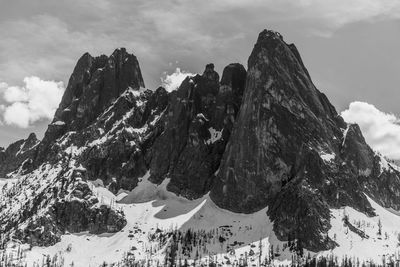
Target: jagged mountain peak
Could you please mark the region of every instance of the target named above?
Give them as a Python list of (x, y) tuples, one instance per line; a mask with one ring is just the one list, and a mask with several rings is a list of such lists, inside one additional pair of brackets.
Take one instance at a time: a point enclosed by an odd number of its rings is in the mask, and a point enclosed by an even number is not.
[(205, 66), (205, 69), (202, 76), (207, 78), (207, 79), (216, 83), (216, 84), (219, 83), (219, 75), (214, 69), (214, 64), (212, 63), (210, 63)]
[(283, 41), (283, 39), (282, 35), (278, 32), (273, 30), (267, 29), (265, 29), (259, 33), (256, 43), (264, 42), (269, 41), (275, 40), (278, 41)]
[(242, 64), (238, 63), (231, 63), (224, 68), (220, 83), (222, 84), (220, 85), (226, 85), (230, 86), (234, 88), (238, 87), (244, 87), (245, 79), (242, 78), (246, 78), (245, 77), (244, 73), (246, 73), (246, 70)]
[(76, 65), (75, 66), (76, 69), (78, 66), (83, 66), (81, 65), (87, 64), (92, 60), (95, 58), (88, 52), (85, 52), (78, 60)]
[[(101, 80), (105, 83), (104, 85), (109, 92), (111, 97), (117, 97), (128, 87), (136, 88), (145, 87), (138, 62), (136, 56), (132, 54), (129, 54), (125, 48), (118, 48), (109, 56), (103, 55), (96, 57), (91, 56), (88, 52), (81, 56), (77, 63), (71, 76), (62, 100), (60, 104), (60, 108), (64, 108), (69, 105), (70, 105), (73, 99), (79, 99), (84, 92), (87, 91), (90, 84)], [(94, 93), (99, 94), (104, 93), (103, 90), (98, 90)]]
[(28, 139), (28, 140), (32, 140), (37, 141), (38, 140), (36, 134), (32, 132), (32, 133), (29, 134)]
[[(303, 63), (300, 54), (294, 44), (287, 44), (279, 33), (268, 30), (264, 30), (260, 34), (248, 61), (248, 67), (250, 72), (254, 72), (253, 74), (257, 80), (261, 73), (269, 73), (269, 79), (267, 84), (269, 86), (266, 90), (274, 91), (274, 87), (278, 87), (280, 90), (273, 93), (280, 94), (279, 91), (284, 91), (289, 90), (287, 99), (292, 99), (297, 98), (299, 104), (308, 106), (310, 111), (317, 117), (328, 116), (333, 120), (337, 121), (345, 128), (345, 123), (338, 115), (335, 108), (328, 100), (326, 96), (315, 87), (307, 70)], [(271, 80), (275, 77), (278, 80)]]
[(111, 57), (115, 58), (122, 57), (120, 58), (125, 59), (129, 57), (135, 57), (135, 55), (129, 53), (125, 47), (118, 47), (120, 48), (116, 48), (110, 56)]
[[(324, 235), (329, 229), (329, 208), (344, 205), (352, 206), (370, 215), (374, 214), (363, 192), (368, 188), (369, 193), (387, 205), (397, 207), (395, 194), (398, 190), (381, 185), (377, 186), (376, 178), (382, 175), (374, 166), (380, 161), (366, 143), (358, 128), (352, 125), (344, 143), (344, 133), (348, 127), (324, 94), (315, 87), (310, 78), (295, 47), (284, 42), (282, 36), (276, 32), (265, 30), (260, 34), (248, 61), (248, 72), (240, 111), (224, 154), (210, 196), (220, 206), (236, 212), (252, 213), (268, 205), (270, 218), (275, 221), (274, 228), (279, 238), (285, 240), (294, 235), (301, 239), (305, 246), (312, 250), (334, 248), (335, 242)], [(385, 172), (385, 178), (398, 185), (400, 180)], [(376, 187), (385, 192), (391, 197), (380, 198)], [(299, 225), (308, 225), (313, 231)], [(394, 201), (389, 203), (385, 199), (389, 198)], [(306, 216), (311, 213), (320, 216)]]
[(38, 155), (38, 161), (42, 162), (47, 153), (47, 150), (54, 141), (68, 131), (72, 131), (81, 130), (88, 126), (114, 101), (124, 92), (128, 89), (137, 90), (145, 87), (137, 57), (127, 52), (125, 48), (115, 49), (112, 55), (108, 57), (103, 55), (98, 57), (92, 57), (90, 54), (86, 53), (80, 58), (72, 74), (60, 104), (56, 112), (53, 120), (45, 134), (44, 140), (41, 144)]
[(29, 162), (23, 169), (28, 172), (38, 167), (46, 161), (58, 161), (54, 153), (58, 152), (54, 146), (57, 140), (67, 133), (73, 131), (80, 131), (92, 125), (105, 110), (127, 90), (139, 91), (144, 85), (139, 64), (136, 57), (132, 54), (127, 53), (126, 49), (118, 49), (109, 57), (103, 55), (96, 57), (92, 57), (89, 53), (85, 53), (78, 61), (75, 67), (61, 101), (52, 121), (49, 125), (43, 139), (36, 148)]
[(19, 168), (30, 163), (35, 153), (36, 148), (39, 143), (35, 133), (30, 133), (27, 139), (22, 139), (10, 144), (7, 148), (0, 151), (0, 177), (6, 177), (12, 175), (13, 171), (18, 171)]
[[(37, 245), (56, 244), (66, 232), (88, 231), (93, 234), (119, 232), (118, 237), (132, 230), (132, 218), (138, 207), (129, 204), (156, 200), (166, 204), (161, 210), (156, 202), (147, 202), (145, 219), (156, 208), (160, 219), (172, 221), (182, 213), (190, 211), (199, 230), (205, 221), (218, 229), (229, 228), (230, 222), (223, 226), (205, 209), (218, 210), (217, 214), (228, 214), (223, 209), (231, 211), (233, 222), (244, 234), (257, 232), (241, 225), (243, 218), (250, 218), (255, 214), (265, 221), (257, 223), (259, 233), (264, 233), (263, 222), (274, 231), (270, 236), (260, 236), (250, 242), (271, 238), (278, 244), (293, 242), (312, 251), (334, 249), (341, 243), (329, 232), (340, 219), (331, 217), (344, 207), (349, 207), (366, 216), (376, 216), (371, 200), (387, 208), (400, 210), (400, 170), (370, 149), (357, 125), (346, 125), (324, 94), (315, 87), (296, 47), (285, 42), (279, 33), (265, 29), (260, 34), (248, 61), (248, 69), (238, 63), (229, 64), (223, 70), (221, 77), (214, 69), (214, 63), (207, 64), (202, 75), (187, 77), (175, 91), (167, 92), (162, 86), (153, 91), (143, 89), (144, 84), (137, 58), (121, 47), (108, 56), (93, 57), (86, 52), (78, 61), (56, 114), (41, 143), (32, 135), (0, 153), (0, 167), (6, 166), (3, 162), (16, 162), (7, 168), (17, 180), (14, 186), (5, 190), (6, 198), (0, 199), (0, 223), (9, 239), (12, 234), (22, 241)], [(220, 242), (233, 250), (247, 248), (240, 240), (234, 240), (233, 233), (219, 237)], [(177, 199), (182, 210), (169, 212), (168, 198)], [(360, 236), (364, 236), (362, 231), (350, 227), (352, 222), (347, 222), (346, 226)], [(21, 212), (14, 211), (8, 203), (22, 208)], [(102, 203), (103, 195), (112, 203)], [(18, 161), (14, 160), (17, 155), (25, 155)], [(203, 218), (206, 213), (212, 218)], [(6, 153), (12, 155), (5, 160)]]

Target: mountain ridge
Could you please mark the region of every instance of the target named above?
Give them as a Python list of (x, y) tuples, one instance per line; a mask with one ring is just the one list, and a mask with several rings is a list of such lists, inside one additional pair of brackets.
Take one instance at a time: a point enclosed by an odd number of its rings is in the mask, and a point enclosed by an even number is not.
[[(78, 60), (58, 109), (41, 142), (30, 136), (25, 156), (15, 161), (16, 166), (8, 164), (17, 153), (15, 147), (28, 142), (22, 140), (8, 148), (11, 153), (0, 152), (0, 166), (19, 179), (12, 187), (7, 189), (0, 203), (0, 224), (5, 230), (5, 240), (13, 237), (35, 246), (55, 245), (66, 232), (116, 233), (125, 228), (127, 222), (124, 212), (103, 203), (92, 187), (92, 183), (101, 184), (115, 195), (136, 189), (147, 174), (149, 182), (160, 185), (168, 179), (167, 190), (191, 201), (207, 196), (219, 207), (237, 213), (251, 214), (266, 208), (276, 236), (282, 242), (296, 239), (299, 247), (315, 252), (332, 249), (340, 246), (329, 233), (332, 228), (332, 209), (349, 207), (370, 217), (376, 215), (369, 198), (384, 207), (400, 211), (400, 170), (369, 148), (357, 124), (346, 124), (325, 95), (315, 87), (295, 45), (286, 44), (279, 33), (265, 29), (260, 33), (248, 61), (248, 69), (238, 63), (227, 64), (220, 78), (212, 63), (207, 64), (203, 74), (185, 78), (178, 89), (169, 93), (161, 87), (153, 91), (144, 89), (144, 83), (137, 58), (120, 48), (110, 56), (93, 57), (87, 53)], [(10, 203), (22, 206), (22, 214), (11, 208)], [(41, 226), (46, 227), (46, 234), (36, 230)], [(23, 196), (20, 190), (30, 192)]]

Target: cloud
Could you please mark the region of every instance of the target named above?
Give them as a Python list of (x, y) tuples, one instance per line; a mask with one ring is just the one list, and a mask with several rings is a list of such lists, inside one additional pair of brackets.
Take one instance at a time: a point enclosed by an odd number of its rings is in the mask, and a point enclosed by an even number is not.
[(379, 110), (373, 105), (363, 102), (359, 102), (357, 101), (350, 104), (348, 109), (342, 112), (341, 114), (345, 121), (349, 123), (357, 123), (360, 127), (363, 134), (368, 144), (375, 150), (380, 152), (390, 158), (395, 159), (400, 159), (400, 127), (399, 123), (400, 121), (395, 115), (383, 112)]
[(304, 0), (298, 1), (284, 0), (280, 1), (268, 0), (224, 0), (213, 2), (201, 0), (167, 0), (163, 1), (147, 0), (125, 1), (99, 0), (94, 6), (92, 0), (73, 0), (69, 1), (35, 0), (26, 1), (16, 0), (9, 3), (0, 11), (0, 74), (10, 83), (15, 83), (32, 74), (42, 78), (66, 81), (73, 68), (77, 58), (87, 51), (94, 55), (102, 53), (109, 54), (117, 47), (125, 46), (137, 55), (143, 64), (145, 80), (154, 79), (165, 69), (172, 55), (183, 63), (196, 62), (202, 65), (217, 55), (222, 59), (245, 62), (258, 32), (267, 27), (286, 32), (299, 32), (303, 34), (315, 34), (327, 36), (344, 25), (360, 21), (396, 18), (400, 18), (400, 2), (396, 0)]
[(6, 124), (13, 125), (23, 128), (25, 128), (29, 127), (30, 121), (30, 112), (28, 106), (24, 103), (20, 102), (16, 102), (5, 108), (4, 115), (4, 119)]
[(21, 87), (17, 86), (9, 86), (4, 83), (0, 84), (0, 89), (2, 90), (4, 99), (7, 103), (0, 109), (3, 113), (4, 122), (9, 125), (17, 126), (22, 128), (26, 128), (38, 121), (44, 119), (52, 119), (52, 118), (64, 92), (64, 86), (62, 82), (48, 81), (41, 80), (39, 77), (32, 76), (24, 78), (24, 86)]
[(174, 73), (173, 73), (169, 75), (165, 73), (164, 72), (164, 77), (161, 78), (162, 84), (163, 87), (169, 92), (170, 92), (177, 89), (181, 84), (186, 77), (189, 76), (195, 76), (195, 74), (188, 72), (187, 72), (183, 70), (182, 72), (180, 68), (176, 68)]

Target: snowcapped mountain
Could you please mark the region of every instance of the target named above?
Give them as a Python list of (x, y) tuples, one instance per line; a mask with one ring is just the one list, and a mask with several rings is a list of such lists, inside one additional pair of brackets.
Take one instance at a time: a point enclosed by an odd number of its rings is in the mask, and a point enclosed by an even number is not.
[(93, 57), (85, 53), (77, 63), (58, 109), (42, 140), (38, 141), (34, 134), (0, 151), (0, 174), (5, 177), (0, 184), (1, 266), (107, 266), (147, 266), (219, 263), (223, 265), (312, 264), (329, 262), (336, 265), (370, 261), (381, 264), (398, 260), (400, 209), (400, 168), (388, 162), (367, 145), (358, 126), (346, 124), (324, 94), (315, 87), (294, 44), (286, 44), (279, 33), (265, 30), (260, 34), (249, 59), (247, 71), (241, 64), (233, 63), (225, 67), (221, 79), (211, 63), (207, 65), (203, 74), (186, 78), (177, 90), (169, 93), (162, 87), (155, 90), (146, 90), (136, 57), (119, 48), (110, 56)]

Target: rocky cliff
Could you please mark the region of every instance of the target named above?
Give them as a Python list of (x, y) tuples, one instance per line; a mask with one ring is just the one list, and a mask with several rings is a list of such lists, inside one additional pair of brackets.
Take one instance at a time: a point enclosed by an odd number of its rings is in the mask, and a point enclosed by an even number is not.
[(189, 198), (197, 198), (208, 192), (212, 186), (214, 174), (218, 168), (238, 112), (244, 87), (246, 72), (243, 66), (239, 64), (230, 64), (224, 70), (220, 85), (219, 76), (214, 70), (214, 64), (209, 64), (202, 75), (186, 78), (178, 90), (171, 93), (169, 98), (168, 115), (165, 119), (165, 130), (152, 147), (148, 154), (149, 165), (151, 174), (151, 180), (158, 183), (168, 176), (171, 180), (168, 186), (169, 190)]
[(39, 141), (34, 133), (31, 133), (27, 139), (22, 139), (15, 142), (9, 145), (6, 149), (2, 148), (0, 150), (0, 177), (4, 177), (11, 176), (12, 172), (19, 171), (23, 171), (32, 163), (32, 159), (34, 158), (36, 146), (39, 144)]

